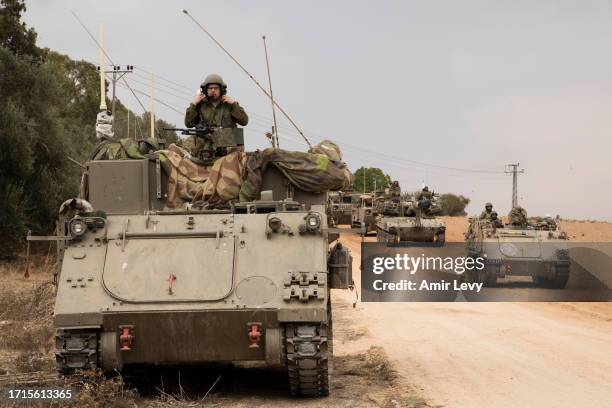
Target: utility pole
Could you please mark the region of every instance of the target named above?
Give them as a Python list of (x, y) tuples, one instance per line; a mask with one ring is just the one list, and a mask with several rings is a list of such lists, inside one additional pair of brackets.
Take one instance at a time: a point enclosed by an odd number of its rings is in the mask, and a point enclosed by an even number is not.
[(115, 111), (116, 99), (116, 85), (117, 81), (121, 79), (124, 75), (128, 73), (132, 73), (133, 69), (133, 65), (126, 65), (124, 70), (121, 66), (114, 66), (113, 64), (112, 70), (105, 70), (104, 73), (107, 74), (112, 74), (112, 111), (113, 115), (117, 112)]
[(516, 207), (518, 205), (517, 196), (517, 186), (518, 174), (520, 173), (524, 173), (524, 169), (518, 170), (518, 165), (519, 167), (520, 163), (515, 163), (517, 164), (507, 164), (506, 167), (505, 173), (509, 174), (511, 173), (513, 177), (512, 198), (512, 208)]
[[(111, 110), (114, 117), (116, 110), (115, 112), (116, 101), (116, 85), (117, 81), (121, 79), (124, 75), (128, 73), (132, 73), (134, 67), (131, 65), (126, 65), (124, 70), (120, 65), (116, 65), (118, 66), (113, 65), (111, 70), (103, 70), (104, 74), (109, 74), (113, 76), (111, 76), (112, 86), (112, 106)], [(100, 71), (103, 66), (103, 58), (101, 58), (101, 65), (97, 67)]]

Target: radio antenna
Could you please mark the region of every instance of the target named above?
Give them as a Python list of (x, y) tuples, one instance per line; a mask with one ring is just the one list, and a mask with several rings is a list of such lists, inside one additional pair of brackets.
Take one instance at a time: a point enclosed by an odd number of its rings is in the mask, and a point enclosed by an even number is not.
[(298, 132), (306, 142), (309, 147), (312, 148), (312, 145), (298, 126), (281, 106), (275, 101), (267, 90), (251, 75), (237, 59), (233, 57), (229, 51), (206, 30), (188, 11), (184, 9), (183, 13), (189, 17), (206, 35), (228, 55), (258, 87), (272, 102), (272, 104), (278, 108), (280, 112), (284, 115)]
[(273, 93), (271, 79), (270, 69), (267, 48), (266, 40), (266, 36), (264, 34), (262, 37), (263, 41), (267, 70), (269, 84), (269, 88), (270, 98), (272, 106), (273, 122), (273, 133), (272, 131), (273, 139), (273, 147), (277, 148), (279, 147), (278, 134), (278, 128), (276, 119), (276, 115), (274, 103)]

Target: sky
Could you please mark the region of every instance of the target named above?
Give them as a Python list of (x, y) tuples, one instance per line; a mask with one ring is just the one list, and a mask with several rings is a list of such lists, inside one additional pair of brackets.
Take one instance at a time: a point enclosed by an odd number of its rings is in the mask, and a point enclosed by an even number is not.
[[(186, 8), (264, 87), (268, 86), (262, 35), (266, 35), (275, 98), (313, 143), (327, 138), (339, 144), (349, 168), (380, 167), (407, 191), (419, 190), (424, 183), (436, 192), (462, 194), (470, 198), (469, 214), (479, 213), (487, 200), (503, 215), (511, 208), (512, 177), (504, 172), (506, 163), (519, 163), (524, 172), (518, 176), (518, 201), (530, 215), (558, 214), (565, 218), (612, 220), (612, 23), (612, 2), (606, 1), (313, 1), (309, 2), (267, 1), (157, 1), (29, 0), (24, 20), (37, 31), (39, 45), (98, 64), (97, 46), (70, 12), (74, 12), (96, 37), (100, 21), (105, 25), (105, 49), (116, 65), (135, 65), (135, 71), (126, 77), (134, 88), (147, 92), (149, 71), (156, 74), (156, 115), (182, 127), (183, 113), (207, 73), (220, 73), (228, 85), (228, 95), (239, 101), (251, 117), (244, 133), (248, 150), (270, 146), (264, 135), (273, 122), (270, 102), (253, 81), (181, 11)], [(280, 148), (305, 151), (306, 145), (284, 117), (279, 124)], [(117, 96), (137, 113), (143, 110), (127, 89), (118, 88)], [(148, 98), (140, 97), (148, 109)]]

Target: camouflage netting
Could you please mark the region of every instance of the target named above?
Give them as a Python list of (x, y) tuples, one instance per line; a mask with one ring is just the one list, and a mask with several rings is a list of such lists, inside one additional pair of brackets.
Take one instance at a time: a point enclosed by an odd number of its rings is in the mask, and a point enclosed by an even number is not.
[(185, 151), (172, 144), (169, 149), (156, 152), (169, 179), (167, 205), (171, 208), (178, 208), (189, 202), (205, 202), (207, 206), (221, 205), (231, 200), (250, 201), (258, 199), (262, 185), (262, 176), (269, 165), (275, 166), (299, 189), (309, 192), (319, 192), (346, 189), (352, 182), (352, 175), (341, 158), (341, 151), (333, 142), (323, 141), (306, 153), (271, 148), (260, 151), (246, 153), (238, 151), (229, 154), (219, 159), (210, 167), (199, 166), (185, 157)]
[(270, 164), (275, 166), (279, 170), (290, 180), (293, 185), (304, 191), (316, 193), (332, 190), (343, 190), (351, 185), (353, 177), (345, 163), (341, 161), (341, 152), (338, 146), (331, 141), (325, 140), (314, 147), (307, 153), (270, 148), (260, 152), (249, 153), (246, 165), (247, 171), (240, 190), (239, 201), (251, 201), (257, 199), (261, 190), (263, 173)]
[(155, 153), (160, 160), (163, 170), (168, 175), (167, 194), (167, 206), (170, 208), (178, 208), (193, 200), (209, 178), (209, 171), (208, 167), (197, 165), (184, 156), (186, 152), (176, 145), (172, 144), (168, 150), (162, 150)]
[(90, 160), (108, 160), (131, 159), (143, 159), (144, 157), (139, 151), (137, 142), (131, 139), (122, 139), (118, 140), (104, 140), (99, 143), (90, 157)]
[[(337, 145), (327, 140), (320, 143), (311, 149), (308, 153), (269, 148), (265, 150), (245, 153), (240, 151), (233, 152), (216, 160), (211, 167), (199, 165), (190, 160), (186, 150), (173, 144), (166, 150), (161, 150), (146, 156), (140, 152), (138, 142), (128, 139), (119, 140), (103, 140), (96, 148), (91, 156), (91, 160), (142, 159), (146, 157), (154, 157), (159, 158), (163, 169), (168, 177), (167, 196), (167, 207), (172, 208), (181, 208), (187, 203), (204, 202), (206, 206), (222, 205), (232, 200), (251, 201), (258, 199), (262, 186), (262, 176), (268, 166), (273, 165), (279, 170), (298, 188), (304, 191), (313, 193), (346, 189), (352, 182), (353, 177), (342, 159), (341, 152)], [(86, 185), (82, 185), (82, 197), (86, 197)]]

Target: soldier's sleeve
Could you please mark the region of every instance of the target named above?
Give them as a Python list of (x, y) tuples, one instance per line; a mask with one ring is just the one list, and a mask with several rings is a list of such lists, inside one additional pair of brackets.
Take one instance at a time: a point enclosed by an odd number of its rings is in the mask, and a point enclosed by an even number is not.
[(236, 102), (232, 105), (231, 114), (232, 116), (237, 123), (242, 126), (246, 126), (248, 123), (248, 116), (245, 111), (239, 104), (240, 103)]
[(185, 126), (188, 127), (194, 127), (198, 124), (199, 120), (198, 105), (190, 104), (186, 111), (185, 116)]

